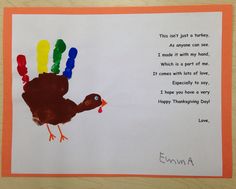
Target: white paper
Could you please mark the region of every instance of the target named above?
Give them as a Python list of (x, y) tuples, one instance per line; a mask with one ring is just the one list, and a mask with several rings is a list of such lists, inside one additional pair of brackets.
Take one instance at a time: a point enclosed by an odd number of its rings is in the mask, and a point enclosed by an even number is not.
[[(132, 174), (165, 175), (214, 176), (222, 176), (221, 98), (221, 54), (222, 16), (220, 12), (211, 12), (207, 13), (187, 13), (92, 15), (13, 15), (12, 47), (13, 99), (13, 133), (12, 156), (12, 173), (36, 173), (43, 174), (47, 173), (68, 174)], [(101, 114), (97, 113), (97, 109), (77, 114), (72, 120), (61, 127), (64, 133), (70, 140), (59, 143), (59, 132), (55, 126), (50, 126), (51, 130), (57, 137), (55, 141), (48, 142), (49, 135), (46, 126), (37, 126), (32, 120), (32, 115), (29, 108), (21, 97), (23, 91), (21, 78), (17, 72), (16, 55), (25, 53), (27, 60), (28, 74), (31, 79), (38, 76), (36, 61), (36, 45), (39, 40), (44, 39), (48, 40), (51, 45), (50, 57), (49, 61), (51, 67), (53, 48), (56, 40), (62, 38), (68, 47), (64, 54), (61, 64), (62, 71), (64, 69), (69, 47), (77, 47), (79, 52), (72, 77), (69, 81), (69, 90), (65, 97), (79, 104), (87, 94), (95, 92), (100, 94), (108, 103)], [(172, 53), (179, 52), (206, 51), (211, 55), (207, 57), (158, 57), (158, 53)], [(173, 72), (176, 71), (184, 72), (207, 71), (210, 76), (192, 76), (154, 76), (152, 72)], [(159, 62), (198, 62), (209, 62), (208, 66), (171, 67), (161, 66)], [(210, 95), (179, 95), (161, 94), (161, 90), (165, 91), (183, 91), (187, 90), (200, 91), (210, 91)], [(169, 43), (189, 43), (208, 43), (209, 47), (170, 48)], [(173, 103), (173, 99), (197, 100), (201, 99), (210, 100), (210, 104), (181, 104)], [(171, 84), (173, 81), (207, 81), (210, 85), (185, 85), (179, 86)], [(209, 34), (208, 38), (201, 37), (171, 38), (171, 34), (202, 34)], [(171, 105), (158, 103), (158, 100), (171, 100)], [(209, 123), (199, 123), (199, 119), (207, 119)], [(183, 163), (168, 162), (165, 157)], [(169, 38), (161, 38), (160, 34), (165, 34)]]

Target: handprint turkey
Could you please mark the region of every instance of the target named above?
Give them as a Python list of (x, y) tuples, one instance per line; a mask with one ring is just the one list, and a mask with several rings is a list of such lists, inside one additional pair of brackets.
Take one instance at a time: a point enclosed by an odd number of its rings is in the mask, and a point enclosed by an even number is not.
[(66, 44), (62, 39), (58, 39), (55, 45), (53, 52), (53, 64), (51, 68), (51, 73), (48, 73), (48, 59), (50, 48), (50, 43), (46, 40), (42, 40), (38, 42), (37, 49), (37, 65), (39, 76), (31, 80), (29, 79), (26, 64), (26, 56), (21, 54), (17, 56), (17, 69), (19, 74), (22, 78), (23, 84), (24, 84), (23, 88), (24, 92), (23, 92), (22, 96), (25, 102), (29, 107), (32, 114), (33, 120), (37, 125), (46, 125), (49, 133), (49, 141), (53, 141), (56, 137), (50, 130), (49, 124), (53, 125), (57, 127), (60, 133), (60, 142), (68, 139), (62, 132), (60, 125), (70, 121), (77, 113), (79, 113), (97, 108), (99, 106), (98, 112), (101, 113), (102, 111), (102, 107), (106, 105), (107, 103), (99, 94), (93, 93), (86, 96), (82, 103), (77, 104), (71, 100), (63, 97), (68, 92), (69, 86), (68, 79), (72, 78), (72, 70), (74, 67), (76, 57), (78, 53), (77, 49), (73, 47), (69, 51), (65, 69), (62, 75), (57, 75), (60, 71), (60, 63), (62, 55), (66, 48)]

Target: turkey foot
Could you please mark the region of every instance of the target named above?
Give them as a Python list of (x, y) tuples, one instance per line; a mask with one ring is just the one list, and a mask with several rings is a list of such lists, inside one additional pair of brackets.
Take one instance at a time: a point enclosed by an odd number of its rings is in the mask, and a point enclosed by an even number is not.
[(50, 135), (49, 136), (49, 141), (53, 140), (57, 137), (50, 131), (48, 124), (46, 124), (48, 131)]
[(60, 137), (60, 142), (65, 141), (63, 140), (67, 140), (69, 139), (65, 136), (63, 134), (59, 126), (60, 125), (57, 126), (61, 136)]

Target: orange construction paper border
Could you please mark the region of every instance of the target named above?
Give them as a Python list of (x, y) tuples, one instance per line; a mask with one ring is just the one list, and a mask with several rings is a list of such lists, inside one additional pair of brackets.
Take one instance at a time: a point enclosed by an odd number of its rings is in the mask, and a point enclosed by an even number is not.
[[(172, 178), (172, 177), (179, 178), (231, 178), (232, 176), (232, 5), (197, 5), (193, 6), (170, 6), (148, 7), (83, 7), (79, 8), (63, 7), (52, 7), (12, 8), (4, 8), (3, 47), (3, 77), (4, 81), (3, 92), (3, 107), (2, 152), (2, 176), (33, 177), (74, 177), (78, 176), (91, 177), (134, 177), (157, 177), (161, 178), (165, 177)], [(12, 143), (12, 16), (15, 14), (71, 14), (69, 15), (78, 14), (140, 14), (163, 13), (188, 13), (190, 12), (222, 12), (222, 84), (222, 160), (222, 176), (192, 176), (180, 175), (182, 176), (174, 175), (153, 175), (131, 174), (19, 174), (11, 173)]]

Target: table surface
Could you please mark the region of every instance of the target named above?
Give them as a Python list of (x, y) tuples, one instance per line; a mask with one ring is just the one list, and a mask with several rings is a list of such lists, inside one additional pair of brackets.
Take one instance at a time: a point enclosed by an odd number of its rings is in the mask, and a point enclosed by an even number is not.
[[(117, 188), (122, 189), (131, 188), (140, 189), (150, 189), (154, 188), (163, 189), (236, 189), (236, 158), (235, 153), (236, 145), (235, 120), (236, 111), (235, 110), (235, 94), (236, 84), (235, 75), (236, 71), (235, 58), (236, 53), (235, 48), (235, 44), (236, 18), (235, 14), (236, 10), (236, 0), (158, 0), (96, 0), (43, 0), (0, 0), (0, 37), (2, 33), (3, 7), (25, 7), (48, 6), (52, 7), (55, 6), (63, 6), (67, 7), (76, 6), (81, 7), (90, 6), (159, 6), (182, 5), (207, 4), (232, 4), (234, 9), (233, 28), (233, 83), (233, 156), (233, 178), (229, 179), (212, 179), (206, 178), (202, 179), (184, 178), (157, 178), (113, 177), (81, 177), (59, 178), (26, 178), (22, 177), (14, 178), (6, 178), (0, 177), (0, 189), (31, 189), (35, 188), (44, 189), (62, 189), (64, 188), (77, 189), (81, 188), (86, 189), (95, 189), (99, 188), (104, 189), (113, 189)], [(2, 41), (2, 37), (1, 36), (0, 48), (0, 89), (0, 106), (2, 107), (2, 90), (3, 78)], [(0, 142), (2, 137), (2, 108), (0, 109)]]

